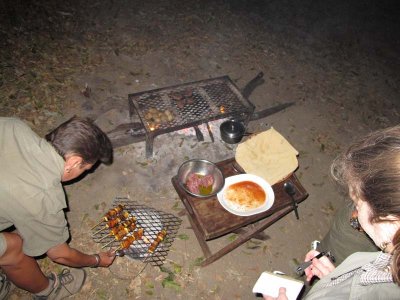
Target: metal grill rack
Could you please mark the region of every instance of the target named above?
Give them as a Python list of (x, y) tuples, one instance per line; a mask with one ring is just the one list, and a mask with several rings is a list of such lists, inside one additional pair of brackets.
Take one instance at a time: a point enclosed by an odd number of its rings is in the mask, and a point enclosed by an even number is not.
[[(136, 223), (137, 229), (142, 228), (144, 229), (144, 236), (148, 239), (150, 243), (147, 243), (143, 240), (137, 240), (127, 250), (121, 250), (127, 257), (149, 263), (154, 266), (162, 266), (168, 254), (170, 248), (176, 236), (182, 220), (171, 214), (163, 212), (147, 206), (138, 203), (127, 198), (119, 198), (114, 199), (113, 206), (115, 207), (120, 204), (124, 206), (125, 210), (137, 219)], [(119, 246), (121, 241), (116, 241), (113, 236), (109, 235), (109, 230), (99, 230), (105, 227), (106, 222), (102, 222), (92, 229), (93, 233), (93, 240), (103, 245), (109, 244), (106, 249), (117, 249)], [(149, 247), (156, 238), (158, 233), (165, 228), (167, 232), (165, 239), (160, 243), (153, 253), (148, 252)]]
[[(246, 99), (228, 76), (221, 77), (194, 82), (153, 90), (131, 94), (128, 97), (131, 117), (136, 113), (139, 117), (144, 126), (146, 137), (146, 154), (148, 157), (153, 155), (153, 145), (154, 137), (158, 135), (174, 131), (199, 125), (214, 120), (226, 118), (238, 118), (242, 120), (247, 124), (255, 108), (253, 104)], [(150, 109), (156, 109), (162, 111), (170, 111), (174, 116), (173, 120), (157, 123), (149, 122), (146, 116)]]

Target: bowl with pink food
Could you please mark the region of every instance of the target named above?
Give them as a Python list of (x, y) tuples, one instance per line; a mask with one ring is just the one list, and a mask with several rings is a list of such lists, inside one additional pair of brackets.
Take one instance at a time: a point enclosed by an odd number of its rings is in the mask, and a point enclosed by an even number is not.
[(201, 198), (205, 198), (210, 197), (216, 195), (220, 191), (221, 191), (224, 185), (225, 179), (221, 171), (216, 164), (204, 159), (193, 159), (185, 161), (179, 168), (177, 177), (180, 185), (186, 192), (193, 196)]

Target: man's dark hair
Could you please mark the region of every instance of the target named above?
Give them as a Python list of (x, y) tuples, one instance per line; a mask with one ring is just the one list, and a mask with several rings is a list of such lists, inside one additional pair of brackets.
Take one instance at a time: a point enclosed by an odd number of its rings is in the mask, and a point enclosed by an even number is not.
[(67, 155), (71, 154), (80, 156), (85, 163), (94, 164), (98, 161), (100, 161), (105, 164), (111, 164), (113, 157), (113, 151), (111, 142), (104, 132), (88, 118), (80, 118), (75, 116), (57, 127), (45, 136), (46, 140), (51, 143), (58, 153), (65, 159)]

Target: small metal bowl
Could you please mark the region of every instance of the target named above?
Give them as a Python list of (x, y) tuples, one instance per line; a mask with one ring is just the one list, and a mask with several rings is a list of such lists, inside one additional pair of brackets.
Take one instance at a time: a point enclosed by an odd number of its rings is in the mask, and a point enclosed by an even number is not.
[[(201, 159), (193, 159), (184, 162), (179, 168), (177, 177), (180, 186), (188, 193), (193, 196), (201, 198), (206, 198), (211, 197), (217, 194), (222, 189), (224, 185), (225, 179), (220, 169), (213, 163), (207, 160)], [(188, 188), (186, 184), (188, 176), (193, 173), (203, 176), (212, 175), (214, 179), (212, 187), (211, 193), (204, 195), (191, 192)]]

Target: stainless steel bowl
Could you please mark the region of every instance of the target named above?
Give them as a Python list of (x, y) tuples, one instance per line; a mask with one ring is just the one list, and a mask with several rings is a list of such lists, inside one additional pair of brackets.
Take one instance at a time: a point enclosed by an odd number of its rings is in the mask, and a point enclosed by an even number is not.
[[(193, 196), (201, 198), (205, 198), (210, 197), (215, 195), (222, 189), (224, 185), (225, 179), (220, 169), (213, 163), (207, 160), (201, 159), (193, 159), (184, 162), (179, 168), (177, 177), (180, 185), (186, 192)], [(204, 195), (191, 192), (188, 188), (186, 184), (188, 176), (192, 173), (198, 174), (202, 176), (209, 175), (213, 175), (214, 181), (212, 187), (211, 193)]]

